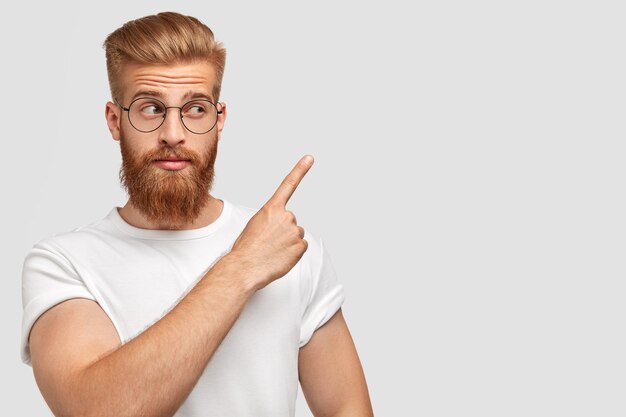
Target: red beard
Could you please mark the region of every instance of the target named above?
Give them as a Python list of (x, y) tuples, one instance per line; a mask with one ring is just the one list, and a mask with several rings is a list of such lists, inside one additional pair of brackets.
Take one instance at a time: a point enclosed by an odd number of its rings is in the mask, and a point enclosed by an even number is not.
[[(161, 147), (142, 155), (135, 157), (122, 136), (120, 143), (122, 158), (122, 166), (119, 173), (121, 184), (128, 194), (131, 204), (143, 214), (149, 221), (159, 225), (168, 225), (170, 229), (178, 229), (193, 222), (199, 215), (208, 202), (214, 176), (214, 166), (217, 150), (217, 137), (211, 137), (203, 156), (184, 148)], [(169, 156), (173, 156), (190, 161), (188, 166), (180, 170), (166, 170), (156, 167), (152, 162)]]

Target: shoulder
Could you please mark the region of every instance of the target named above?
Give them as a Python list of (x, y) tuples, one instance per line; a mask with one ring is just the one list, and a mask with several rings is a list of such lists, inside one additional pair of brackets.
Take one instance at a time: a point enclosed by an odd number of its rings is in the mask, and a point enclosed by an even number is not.
[(101, 242), (108, 239), (104, 236), (112, 236), (112, 226), (109, 220), (109, 214), (105, 217), (100, 219), (73, 229), (47, 236), (35, 242), (26, 257), (34, 253), (48, 252), (58, 256), (63, 257), (74, 251), (87, 247), (96, 242)]
[(244, 205), (236, 203), (223, 199), (225, 206), (224, 206), (226, 210), (227, 205), (230, 212), (230, 216), (232, 220), (237, 221), (244, 224), (248, 222), (256, 213), (260, 208), (254, 208)]
[(304, 228), (305, 232), (304, 240), (307, 240), (307, 250), (302, 258), (302, 267), (308, 275), (313, 276), (317, 274), (323, 257), (323, 242), (321, 238), (306, 228)]

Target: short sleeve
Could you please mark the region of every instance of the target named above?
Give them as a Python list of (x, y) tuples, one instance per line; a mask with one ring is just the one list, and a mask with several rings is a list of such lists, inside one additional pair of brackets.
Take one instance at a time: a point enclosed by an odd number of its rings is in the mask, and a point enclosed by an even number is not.
[(66, 258), (51, 247), (41, 244), (36, 244), (28, 253), (25, 259), (22, 272), (22, 304), (23, 308), (21, 346), (21, 359), (25, 364), (32, 365), (30, 356), (29, 339), (31, 328), (39, 317), (50, 308), (64, 301), (74, 298), (87, 298), (95, 301), (94, 297), (84, 284), (71, 264)]
[(302, 310), (299, 347), (302, 347), (308, 343), (314, 332), (328, 321), (341, 307), (345, 299), (345, 295), (343, 287), (338, 280), (329, 255), (324, 246), (322, 239), (317, 239), (307, 233), (306, 239), (308, 243), (308, 248), (303, 259), (301, 270), (302, 296), (303, 305)]

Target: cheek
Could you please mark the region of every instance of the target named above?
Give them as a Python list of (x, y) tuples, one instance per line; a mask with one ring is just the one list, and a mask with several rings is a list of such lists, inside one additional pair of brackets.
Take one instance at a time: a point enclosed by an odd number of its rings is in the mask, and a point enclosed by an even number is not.
[(134, 129), (131, 127), (130, 129), (123, 123), (120, 129), (120, 144), (124, 152), (127, 154), (131, 153), (133, 155), (142, 155), (150, 150), (144, 145), (149, 141), (140, 139), (147, 139), (134, 136)]
[(137, 143), (133, 139), (128, 137), (123, 131), (120, 131), (120, 147), (123, 158), (128, 161), (132, 160), (137, 161), (140, 159), (140, 155), (142, 155), (142, 149), (138, 148)]

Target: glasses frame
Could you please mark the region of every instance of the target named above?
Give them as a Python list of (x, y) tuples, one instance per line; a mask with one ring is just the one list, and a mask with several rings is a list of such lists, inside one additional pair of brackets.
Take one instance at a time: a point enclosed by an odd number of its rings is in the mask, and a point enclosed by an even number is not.
[[(131, 101), (127, 108), (115, 101), (115, 102), (122, 110), (127, 112), (129, 122), (134, 129), (142, 133), (150, 133), (156, 131), (162, 126), (166, 119), (169, 109), (173, 108), (179, 110), (179, 118), (181, 123), (185, 128), (185, 129), (194, 134), (200, 135), (208, 133), (216, 126), (219, 116), (223, 111), (218, 109), (216, 104), (207, 99), (194, 99), (184, 103), (181, 107), (173, 106), (167, 106), (160, 100), (153, 97), (138, 97)], [(139, 129), (134, 125), (130, 117), (130, 109), (135, 102), (142, 99), (148, 99), (153, 100), (163, 105), (165, 112), (163, 115), (161, 123), (155, 128), (147, 131)], [(209, 129), (204, 132), (199, 133), (193, 131), (187, 127), (183, 119), (182, 109), (190, 103), (197, 102), (200, 101), (207, 102), (211, 104), (216, 110), (217, 115), (214, 124)]]

